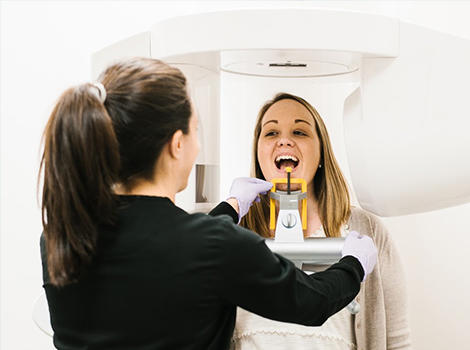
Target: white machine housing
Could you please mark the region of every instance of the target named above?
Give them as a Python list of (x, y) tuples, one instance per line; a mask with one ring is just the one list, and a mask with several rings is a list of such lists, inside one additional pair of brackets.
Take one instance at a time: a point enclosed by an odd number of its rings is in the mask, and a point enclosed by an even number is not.
[[(224, 196), (234, 175), (239, 173), (240, 164), (249, 164), (249, 146), (223, 146), (229, 141), (239, 136), (232, 127), (238, 115), (233, 116), (228, 112), (222, 115), (225, 83), (224, 75), (263, 80), (280, 89), (303, 85), (306, 97), (319, 86), (342, 92), (337, 100), (342, 112), (331, 116), (322, 114), (331, 134), (335, 153), (344, 171), (350, 178), (358, 204), (365, 209), (381, 216), (394, 216), (424, 212), (459, 205), (470, 201), (470, 119), (466, 101), (470, 95), (470, 41), (381, 15), (357, 12), (295, 7), (297, 8), (246, 9), (194, 14), (170, 19), (157, 23), (147, 32), (139, 34), (98, 51), (92, 56), (92, 75), (94, 79), (111, 62), (129, 56), (143, 56), (161, 59), (181, 69), (188, 77), (201, 121), (201, 151), (187, 189), (177, 196), (177, 203), (188, 211), (209, 209)], [(245, 130), (244, 140), (251, 140), (252, 128), (244, 124), (239, 130)], [(255, 119), (256, 115), (239, 117), (238, 125), (248, 118)], [(251, 94), (248, 88), (239, 94)]]

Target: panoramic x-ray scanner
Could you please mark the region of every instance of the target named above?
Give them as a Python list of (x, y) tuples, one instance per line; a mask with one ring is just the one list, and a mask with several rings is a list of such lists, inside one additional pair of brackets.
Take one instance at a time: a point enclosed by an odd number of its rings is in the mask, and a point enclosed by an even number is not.
[[(381, 15), (344, 11), (308, 8), (263, 8), (201, 13), (169, 19), (157, 23), (148, 31), (123, 40), (99, 51), (92, 55), (92, 74), (95, 79), (107, 65), (118, 59), (130, 56), (145, 56), (161, 59), (181, 69), (189, 79), (192, 93), (201, 120), (200, 137), (202, 148), (188, 188), (177, 197), (178, 204), (190, 211), (210, 209), (228, 190), (220, 187), (229, 175), (238, 174), (241, 157), (245, 163), (250, 154), (240, 155), (240, 147), (224, 147), (224, 142), (234, 138), (233, 131), (221, 128), (225, 120), (239, 118), (241, 125), (244, 119), (229, 112), (222, 114), (224, 92), (228, 87), (224, 75), (239, 76), (256, 85), (263, 80), (266, 87), (275, 86), (277, 90), (295, 85), (302, 86), (304, 96), (324, 85), (330, 92), (348, 86), (339, 101), (341, 113), (333, 116), (322, 114), (331, 133), (340, 136), (333, 139), (336, 154), (345, 172), (349, 174), (358, 205), (380, 216), (396, 216), (424, 212), (462, 204), (470, 201), (470, 121), (467, 103), (470, 93), (470, 41)], [(258, 107), (271, 95), (259, 89), (257, 94), (246, 86), (232, 95), (232, 101), (247, 93), (244, 99), (257, 99)], [(239, 141), (251, 145), (252, 127), (243, 125), (246, 136)], [(249, 120), (256, 119), (256, 113)]]
[[(161, 59), (181, 69), (188, 79), (192, 96), (199, 114), (201, 150), (187, 188), (176, 197), (177, 204), (188, 211), (207, 211), (224, 199), (234, 176), (249, 176), (253, 127), (258, 109), (277, 92), (283, 91), (300, 95), (317, 107), (328, 127), (335, 154), (351, 185), (356, 203), (366, 210), (381, 216), (397, 216), (419, 213), (463, 204), (470, 201), (470, 121), (467, 102), (470, 96), (470, 41), (392, 18), (368, 13), (296, 7), (234, 10), (194, 14), (161, 21), (149, 30), (111, 45), (92, 55), (92, 78), (96, 79), (103, 68), (119, 59), (132, 56), (143, 56)], [(327, 253), (320, 251), (324, 245), (283, 239), (279, 244), (268, 240), (270, 248), (285, 255), (298, 263), (316, 257), (327, 256), (327, 264), (340, 257), (341, 244), (327, 244)]]

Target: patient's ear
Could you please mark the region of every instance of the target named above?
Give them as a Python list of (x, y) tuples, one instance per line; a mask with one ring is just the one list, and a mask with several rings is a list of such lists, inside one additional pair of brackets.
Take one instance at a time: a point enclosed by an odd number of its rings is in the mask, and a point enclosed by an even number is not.
[(169, 151), (172, 158), (178, 159), (181, 157), (183, 149), (183, 144), (182, 140), (183, 134), (182, 130), (177, 130), (173, 135), (170, 141), (169, 146)]

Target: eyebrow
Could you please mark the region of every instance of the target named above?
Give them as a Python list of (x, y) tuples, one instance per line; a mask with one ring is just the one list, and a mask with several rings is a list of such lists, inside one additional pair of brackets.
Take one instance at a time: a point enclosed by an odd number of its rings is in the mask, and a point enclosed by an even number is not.
[[(308, 121), (301, 119), (295, 119), (295, 121), (293, 122), (298, 123), (303, 122), (311, 126), (311, 125)], [(263, 127), (267, 124), (272, 122), (273, 123), (278, 124), (278, 121), (276, 120), (270, 120), (266, 122), (261, 126)]]
[(267, 124), (271, 122), (277, 124), (278, 124), (278, 121), (276, 120), (270, 120), (266, 122), (261, 126), (263, 127)]
[(306, 123), (311, 126), (311, 125), (308, 121), (301, 119), (295, 119), (295, 123), (303, 122)]

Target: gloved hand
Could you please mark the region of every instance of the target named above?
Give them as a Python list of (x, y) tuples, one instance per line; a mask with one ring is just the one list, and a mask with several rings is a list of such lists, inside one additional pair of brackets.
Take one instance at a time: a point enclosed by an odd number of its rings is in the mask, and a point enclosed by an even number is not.
[(358, 259), (362, 266), (364, 270), (364, 276), (363, 281), (365, 281), (367, 276), (372, 272), (376, 263), (377, 257), (377, 251), (376, 247), (374, 243), (370, 237), (366, 235), (360, 236), (358, 232), (352, 230), (346, 238), (342, 251), (342, 257), (347, 256), (353, 256)]
[(230, 189), (228, 200), (230, 198), (234, 198), (238, 201), (239, 210), (238, 214), (240, 223), (241, 218), (246, 215), (254, 201), (256, 202), (260, 202), (259, 194), (265, 194), (272, 188), (273, 184), (269, 182), (257, 178), (247, 177), (239, 177), (234, 180)]

